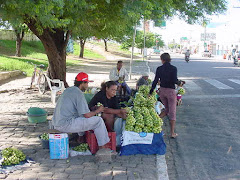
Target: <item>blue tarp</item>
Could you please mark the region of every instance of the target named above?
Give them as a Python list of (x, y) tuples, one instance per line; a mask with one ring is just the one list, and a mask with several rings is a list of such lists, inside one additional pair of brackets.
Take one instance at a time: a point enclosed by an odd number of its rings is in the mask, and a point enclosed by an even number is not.
[(163, 155), (166, 153), (166, 145), (163, 138), (163, 132), (156, 134), (154, 134), (152, 144), (132, 144), (124, 146), (121, 147), (121, 150), (120, 155), (128, 155), (143, 154), (150, 155), (154, 154)]

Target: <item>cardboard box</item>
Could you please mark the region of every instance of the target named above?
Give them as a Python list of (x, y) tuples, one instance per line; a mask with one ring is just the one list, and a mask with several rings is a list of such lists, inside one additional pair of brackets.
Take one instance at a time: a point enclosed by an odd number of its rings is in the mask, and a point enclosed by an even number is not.
[(50, 159), (67, 159), (69, 155), (69, 142), (68, 135), (69, 134), (65, 133), (57, 134), (49, 134), (49, 143), (50, 155)]

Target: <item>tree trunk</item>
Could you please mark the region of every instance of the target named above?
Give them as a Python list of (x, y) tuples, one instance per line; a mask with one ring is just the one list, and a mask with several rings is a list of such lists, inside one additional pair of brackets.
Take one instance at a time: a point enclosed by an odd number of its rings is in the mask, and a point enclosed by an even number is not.
[(16, 51), (15, 56), (20, 57), (21, 57), (21, 50), (22, 42), (24, 35), (24, 29), (21, 33), (16, 30), (15, 29), (16, 41)]
[(103, 39), (104, 41), (105, 47), (105, 51), (108, 51), (107, 43), (107, 39)]
[(42, 33), (39, 33), (37, 29), (36, 22), (33, 20), (29, 21), (31, 22), (27, 22), (27, 24), (29, 28), (41, 41), (42, 42), (48, 57), (49, 64), (48, 67), (48, 71), (50, 78), (55, 79), (59, 79), (64, 82), (66, 88), (68, 85), (66, 81), (66, 49), (67, 43), (69, 39), (70, 31), (65, 31), (59, 28), (60, 29), (43, 29)]
[(87, 39), (80, 39), (80, 53), (79, 57), (82, 58), (83, 58), (84, 52), (84, 48), (86, 40)]

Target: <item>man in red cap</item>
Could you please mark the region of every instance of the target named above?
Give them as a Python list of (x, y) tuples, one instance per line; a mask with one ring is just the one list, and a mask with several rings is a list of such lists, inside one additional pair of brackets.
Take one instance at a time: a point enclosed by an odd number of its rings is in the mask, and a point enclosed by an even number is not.
[(108, 133), (104, 122), (102, 118), (98, 116), (94, 116), (97, 114), (104, 111), (104, 107), (100, 106), (99, 108), (94, 111), (90, 111), (83, 92), (88, 88), (89, 79), (87, 74), (81, 71), (76, 77), (74, 82), (74, 86), (67, 88), (60, 97), (56, 105), (54, 112), (53, 119), (52, 117), (54, 128), (62, 132), (71, 133), (78, 133), (81, 137), (84, 133), (84, 132), (89, 130), (93, 130), (96, 136), (98, 144), (100, 148), (104, 148), (104, 145), (108, 143), (109, 141)]

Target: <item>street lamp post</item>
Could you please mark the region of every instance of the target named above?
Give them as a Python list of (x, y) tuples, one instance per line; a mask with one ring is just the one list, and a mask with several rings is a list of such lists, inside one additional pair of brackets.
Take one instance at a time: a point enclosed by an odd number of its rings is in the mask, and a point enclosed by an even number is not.
[(132, 45), (132, 49), (130, 63), (130, 67), (129, 74), (131, 80), (132, 70), (132, 66), (134, 51), (134, 46), (135, 42), (136, 32), (137, 23), (136, 22), (134, 29), (133, 38)]
[(146, 43), (145, 34), (145, 18), (143, 24), (144, 36), (144, 40), (143, 47), (144, 45), (143, 50), (143, 56), (142, 57), (144, 62), (145, 49), (145, 41)]

